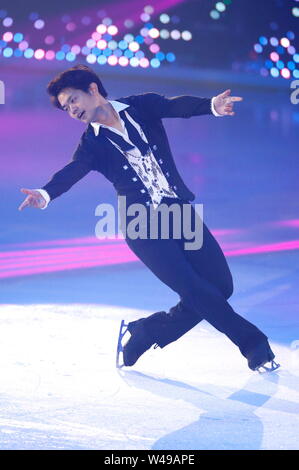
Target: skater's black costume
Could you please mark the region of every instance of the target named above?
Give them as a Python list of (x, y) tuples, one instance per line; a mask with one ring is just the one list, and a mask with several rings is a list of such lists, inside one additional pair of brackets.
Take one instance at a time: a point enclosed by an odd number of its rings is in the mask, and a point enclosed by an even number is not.
[[(207, 114), (213, 115), (211, 108), (211, 100), (192, 96), (181, 96), (170, 98), (154, 93), (146, 93), (110, 101), (124, 123), (128, 139), (110, 127), (89, 124), (70, 163), (54, 175), (52, 179), (42, 189), (46, 191), (52, 200), (67, 190), (91, 170), (95, 170), (101, 173), (112, 182), (118, 194), (127, 196), (127, 205), (137, 202), (144, 204), (149, 215), (151, 202), (157, 207), (160, 203), (170, 204), (175, 203), (191, 205), (192, 218), (199, 217), (192, 203), (195, 197), (182, 180), (176, 168), (161, 118), (186, 118)], [(180, 301), (167, 312), (157, 312), (146, 318), (129, 324), (129, 330), (133, 335), (124, 350), (124, 365), (132, 365), (145, 350), (155, 343), (162, 347), (177, 339), (204, 319), (228, 337), (248, 360), (249, 367), (253, 369), (274, 358), (266, 337), (257, 327), (236, 313), (227, 301), (233, 291), (233, 281), (227, 262), (219, 245), (205, 224), (203, 224), (203, 246), (196, 250), (184, 250), (185, 238), (153, 239), (131, 239), (126, 236), (126, 241), (131, 249), (146, 266), (163, 282), (179, 294)], [(134, 161), (138, 156), (143, 159), (141, 163), (134, 165)]]

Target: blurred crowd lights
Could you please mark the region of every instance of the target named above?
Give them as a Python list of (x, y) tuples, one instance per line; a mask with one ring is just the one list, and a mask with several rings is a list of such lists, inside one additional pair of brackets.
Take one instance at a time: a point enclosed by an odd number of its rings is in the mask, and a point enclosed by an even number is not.
[[(140, 18), (142, 24), (138, 34), (124, 33), (122, 38), (117, 39), (121, 29), (109, 18), (103, 10), (98, 11), (99, 22), (90, 36), (83, 45), (62, 43), (65, 35), (65, 30), (70, 33), (76, 31), (79, 21), (80, 25), (89, 26), (92, 22), (92, 18), (86, 15), (74, 23), (70, 15), (64, 14), (60, 19), (63, 24), (62, 30), (47, 31), (47, 22), (36, 12), (31, 12), (28, 17), (34, 29), (43, 33), (43, 37), (38, 39), (45, 45), (37, 47), (30, 44), (30, 33), (12, 32), (14, 21), (4, 10), (0, 10), (0, 20), (5, 29), (9, 28), (0, 37), (0, 55), (6, 58), (15, 57), (23, 57), (27, 59), (68, 61), (72, 62), (82, 55), (88, 64), (93, 64), (97, 63), (101, 65), (107, 64), (112, 66), (119, 65), (123, 67), (128, 66), (145, 68), (149, 67), (158, 68), (163, 61), (170, 63), (176, 60), (175, 52), (161, 50), (162, 45), (156, 42), (161, 40), (192, 41), (192, 33), (188, 30), (179, 30), (177, 26), (181, 19), (175, 15), (170, 15), (164, 12), (157, 16), (157, 20), (160, 24), (153, 24), (151, 19), (154, 12), (154, 6), (148, 5), (143, 8)], [(135, 22), (129, 18), (124, 21), (123, 25), (127, 30), (135, 27)]]

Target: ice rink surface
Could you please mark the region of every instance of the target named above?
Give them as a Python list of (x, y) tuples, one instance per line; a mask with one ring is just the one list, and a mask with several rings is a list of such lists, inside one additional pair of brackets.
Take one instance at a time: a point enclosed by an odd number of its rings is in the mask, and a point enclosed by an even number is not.
[(235, 346), (206, 322), (201, 323), (179, 340), (164, 349), (152, 349), (142, 356), (133, 368), (115, 369), (115, 352), (120, 320), (124, 317), (128, 320), (142, 316), (147, 312), (117, 306), (89, 304), (31, 304), (27, 305), (7, 304), (0, 307), (1, 330), (0, 335), (1, 398), (0, 449), (164, 449), (298, 449), (299, 423), (299, 359), (297, 349), (271, 342), (281, 368), (276, 372), (261, 374), (249, 370), (246, 361)]

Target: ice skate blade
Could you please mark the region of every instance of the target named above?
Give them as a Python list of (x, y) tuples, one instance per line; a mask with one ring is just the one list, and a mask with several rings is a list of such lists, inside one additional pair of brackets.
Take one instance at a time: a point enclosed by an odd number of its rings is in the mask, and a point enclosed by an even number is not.
[(123, 349), (122, 340), (128, 330), (128, 324), (126, 324), (124, 320), (122, 320), (120, 326), (118, 340), (117, 344), (116, 361), (116, 368), (120, 369), (125, 366), (124, 362), (121, 363), (120, 359), (120, 355), (123, 353)]
[(270, 361), (268, 361), (263, 364), (259, 366), (254, 369), (256, 371), (260, 374), (262, 374), (272, 372), (276, 370), (280, 367), (280, 364), (276, 363), (273, 359), (271, 362), (271, 366), (269, 367), (265, 366), (265, 364)]

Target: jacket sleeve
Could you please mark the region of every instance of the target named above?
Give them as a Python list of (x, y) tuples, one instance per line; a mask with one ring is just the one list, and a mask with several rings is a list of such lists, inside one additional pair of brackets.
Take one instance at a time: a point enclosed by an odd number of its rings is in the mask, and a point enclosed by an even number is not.
[(92, 170), (92, 163), (93, 155), (83, 143), (82, 139), (76, 150), (73, 156), (71, 161), (65, 166), (53, 175), (50, 181), (46, 185), (41, 188), (47, 192), (51, 200), (55, 199), (62, 194), (70, 189), (74, 184), (80, 180)]
[(186, 95), (177, 96), (168, 98), (158, 93), (149, 92), (132, 97), (134, 105), (150, 117), (155, 118), (170, 118), (172, 117), (189, 118), (193, 116), (197, 116), (207, 114), (212, 114), (211, 103), (211, 98), (203, 98), (194, 96)]

